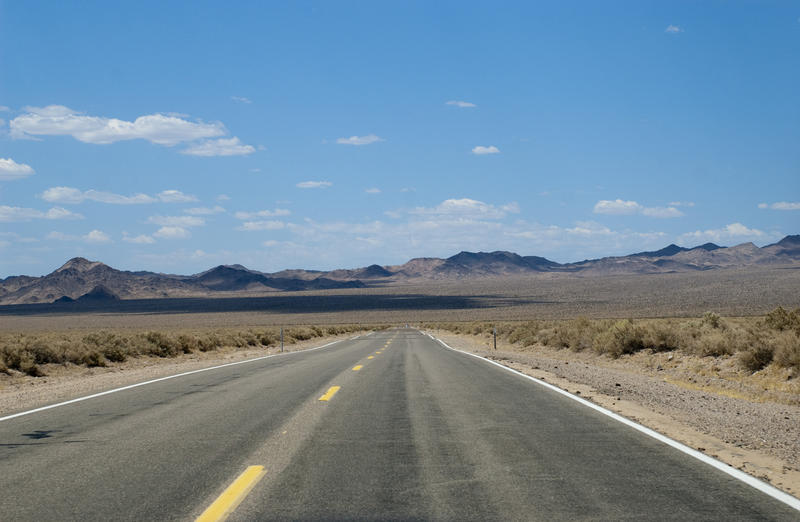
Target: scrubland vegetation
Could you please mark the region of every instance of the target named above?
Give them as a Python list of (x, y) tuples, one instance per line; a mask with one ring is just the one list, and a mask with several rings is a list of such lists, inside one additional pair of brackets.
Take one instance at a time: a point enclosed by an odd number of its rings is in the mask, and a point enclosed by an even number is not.
[(771, 364), (800, 371), (800, 308), (790, 312), (779, 306), (764, 317), (724, 318), (713, 312), (706, 312), (701, 318), (687, 319), (647, 319), (593, 320), (582, 318), (561, 321), (541, 320), (513, 323), (472, 322), (468, 323), (429, 323), (424, 327), (442, 329), (462, 334), (483, 335), (490, 334), (496, 326), (499, 338), (522, 347), (541, 345), (578, 351), (589, 350), (616, 358), (645, 350), (656, 352), (678, 351), (698, 356), (735, 356), (743, 369), (757, 371)]
[[(0, 333), (0, 372), (7, 373), (12, 369), (33, 376), (45, 375), (41, 365), (50, 364), (78, 365), (90, 367), (105, 366), (110, 362), (122, 362), (130, 358), (141, 357), (176, 357), (182, 354), (213, 351), (224, 347), (243, 348), (273, 347), (280, 344), (280, 327), (262, 327), (258, 328), (246, 328), (149, 331), (114, 330), (17, 333)], [(325, 326), (296, 326), (284, 329), (284, 343), (289, 346), (299, 341), (354, 332), (363, 331), (366, 327), (359, 325), (329, 325)], [(379, 329), (383, 327), (372, 326), (368, 329)]]

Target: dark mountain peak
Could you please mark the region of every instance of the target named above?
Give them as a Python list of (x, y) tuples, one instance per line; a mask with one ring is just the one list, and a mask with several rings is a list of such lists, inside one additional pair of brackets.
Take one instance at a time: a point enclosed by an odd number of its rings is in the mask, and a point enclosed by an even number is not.
[(61, 272), (69, 270), (80, 272), (86, 272), (96, 267), (100, 266), (105, 267), (103, 263), (96, 261), (90, 261), (82, 257), (76, 257), (71, 259), (54, 272)]
[(70, 297), (65, 295), (53, 301), (55, 303), (71, 303), (76, 301)]
[(787, 247), (795, 247), (800, 246), (800, 235), (788, 235), (782, 239), (776, 244), (780, 246)]
[(119, 300), (119, 297), (106, 287), (102, 285), (97, 285), (90, 291), (80, 296), (77, 301), (81, 302), (90, 301)]
[(671, 244), (661, 249), (656, 251), (648, 251), (631, 254), (631, 257), (668, 257), (687, 250), (686, 248), (678, 246), (674, 244)]
[(473, 252), (463, 251), (446, 259), (447, 262), (458, 263), (463, 265), (482, 264), (488, 262), (494, 262), (503, 261), (518, 264), (523, 263), (522, 257), (515, 253), (504, 251), (482, 252)]
[(358, 278), (372, 278), (389, 277), (394, 274), (383, 267), (377, 264), (373, 264), (369, 266), (355, 271)]
[(537, 256), (525, 256), (522, 258), (526, 263), (527, 265), (534, 268), (538, 268), (553, 267), (560, 266), (560, 263), (555, 262), (543, 257)]
[(720, 246), (710, 242), (707, 242), (707, 243), (697, 246), (691, 249), (692, 250), (699, 250), (712, 251), (717, 250), (722, 248), (724, 248)]

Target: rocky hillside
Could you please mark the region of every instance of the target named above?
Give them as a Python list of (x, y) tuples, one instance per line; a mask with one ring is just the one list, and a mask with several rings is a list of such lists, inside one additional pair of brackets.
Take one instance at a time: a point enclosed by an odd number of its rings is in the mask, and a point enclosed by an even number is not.
[(655, 251), (562, 264), (538, 256), (523, 256), (510, 252), (461, 252), (448, 258), (415, 258), (401, 265), (385, 266), (374, 265), (353, 269), (339, 269), (326, 272), (295, 269), (268, 274), (249, 269), (240, 265), (221, 265), (201, 273), (187, 276), (117, 270), (100, 262), (74, 258), (50, 274), (40, 277), (12, 276), (0, 281), (0, 304), (46, 303), (101, 298), (137, 299), (146, 298), (228, 295), (245, 293), (359, 288), (366, 285), (399, 283), (412, 280), (452, 280), (514, 276), (543, 273), (570, 273), (588, 276), (644, 274), (695, 271), (764, 266), (800, 266), (800, 235), (791, 235), (776, 243), (759, 248), (750, 242), (726, 248), (710, 242), (690, 249), (672, 244)]

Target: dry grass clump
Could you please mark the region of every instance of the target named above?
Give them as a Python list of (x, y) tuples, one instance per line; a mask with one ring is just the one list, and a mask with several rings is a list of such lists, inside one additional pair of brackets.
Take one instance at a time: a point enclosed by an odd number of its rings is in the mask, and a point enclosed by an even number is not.
[[(132, 357), (176, 357), (182, 354), (211, 351), (226, 347), (243, 348), (277, 346), (280, 342), (280, 328), (276, 327), (175, 331), (154, 331), (107, 330), (86, 332), (47, 332), (0, 334), (0, 372), (7, 373), (11, 370), (16, 370), (32, 376), (43, 376), (42, 364), (70, 364), (90, 367), (105, 366), (110, 362), (122, 362)], [(284, 343), (290, 345), (300, 341), (322, 337), (362, 331), (366, 328), (360, 325), (293, 326), (284, 330)], [(368, 329), (382, 329), (386, 326), (376, 326)]]
[(456, 333), (478, 335), (491, 335), (493, 328), (497, 327), (498, 337), (523, 347), (542, 345), (579, 351), (590, 350), (616, 358), (644, 350), (661, 352), (678, 350), (688, 354), (713, 357), (736, 356), (741, 366), (750, 371), (757, 371), (771, 364), (800, 371), (800, 308), (790, 312), (779, 306), (764, 317), (736, 318), (724, 318), (713, 312), (706, 312), (702, 317), (693, 319), (649, 319), (593, 320), (582, 318), (560, 321), (543, 321), (537, 320), (518, 323), (435, 323), (426, 326), (448, 330)]

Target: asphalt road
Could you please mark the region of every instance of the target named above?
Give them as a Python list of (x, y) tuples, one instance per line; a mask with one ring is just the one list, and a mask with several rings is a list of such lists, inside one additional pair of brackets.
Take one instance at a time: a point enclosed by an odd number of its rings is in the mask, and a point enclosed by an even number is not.
[(341, 342), (323, 349), (280, 356), (175, 378), (0, 422), (0, 520), (191, 520), (202, 514), (248, 466), (262, 466), (266, 470), (228, 520), (411, 520), (800, 520), (800, 512), (707, 465), (587, 407), (486, 362), (447, 349), (413, 329), (395, 329)]

